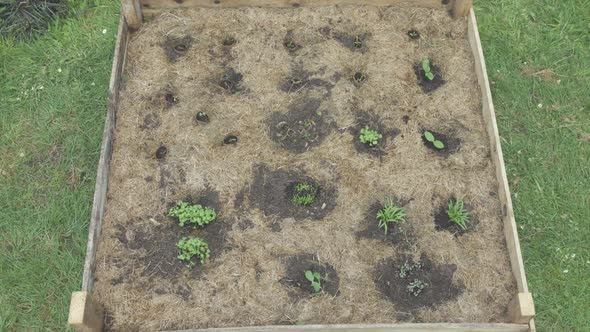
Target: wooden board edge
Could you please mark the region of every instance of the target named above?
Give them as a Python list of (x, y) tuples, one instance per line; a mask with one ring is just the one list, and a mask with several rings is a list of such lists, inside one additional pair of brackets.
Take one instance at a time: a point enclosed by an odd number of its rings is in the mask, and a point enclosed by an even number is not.
[(468, 35), (475, 61), (475, 68), (482, 96), (482, 108), (483, 116), (490, 139), (490, 144), (491, 154), (496, 170), (496, 176), (499, 183), (498, 193), (502, 206), (503, 224), (506, 242), (511, 264), (512, 271), (517, 285), (518, 293), (515, 297), (525, 296), (530, 298), (530, 305), (527, 305), (527, 313), (533, 312), (533, 315), (528, 318), (529, 322), (534, 316), (534, 308), (528, 288), (524, 266), (509, 188), (503, 157), (499, 135), (486, 66), (477, 25), (477, 21), (472, 7), (468, 17)]
[(94, 302), (90, 294), (84, 291), (77, 292), (72, 292), (68, 318), (68, 325), (76, 331), (85, 332), (101, 332), (103, 328), (103, 310), (101, 306)]
[(530, 331), (528, 325), (524, 324), (484, 323), (401, 323), (397, 324), (347, 324), (325, 325), (275, 326), (242, 327), (226, 328), (194, 329), (185, 330), (171, 331), (167, 332), (276, 332), (280, 331), (293, 332), (307, 332), (311, 331), (328, 332), (432, 332), (436, 331), (441, 332), (520, 332)]
[(123, 15), (121, 15), (116, 42), (108, 94), (108, 103), (100, 155), (97, 173), (93, 205), (89, 227), (88, 241), (82, 283), (82, 291), (91, 293), (93, 286), (96, 251), (104, 214), (109, 172), (114, 130), (119, 97), (119, 89), (123, 67), (125, 59), (129, 30)]

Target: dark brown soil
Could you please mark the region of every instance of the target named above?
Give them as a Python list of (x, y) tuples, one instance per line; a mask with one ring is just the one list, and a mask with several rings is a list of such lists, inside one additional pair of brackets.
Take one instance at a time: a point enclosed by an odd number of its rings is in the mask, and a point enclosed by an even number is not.
[(168, 150), (166, 146), (162, 145), (156, 150), (155, 155), (155, 156), (157, 160), (161, 160), (165, 159), (166, 155), (168, 154)]
[(297, 99), (290, 105), (288, 113), (282, 113), (276, 112), (272, 114), (268, 122), (271, 139), (282, 147), (290, 151), (298, 153), (302, 153), (322, 143), (326, 136), (333, 130), (334, 126), (328, 118), (329, 112), (319, 99), (306, 99)]
[(244, 87), (242, 85), (243, 74), (237, 72), (232, 68), (228, 68), (222, 75), (219, 81), (219, 85), (224, 89), (231, 94), (235, 94), (244, 91)]
[[(378, 290), (381, 292), (382, 296), (395, 304), (399, 311), (413, 311), (425, 307), (434, 307), (447, 301), (454, 300), (463, 292), (464, 286), (461, 282), (454, 284), (453, 279), (454, 272), (458, 268), (453, 264), (435, 265), (427, 258), (423, 255), (419, 262), (414, 262), (411, 257), (405, 256), (397, 260), (392, 258), (387, 259), (379, 263), (376, 268), (374, 274), (374, 281)], [(424, 283), (424, 288), (419, 292), (412, 293), (407, 287), (417, 279)], [(402, 273), (402, 266), (410, 268), (404, 268)]]
[(296, 67), (280, 86), (280, 89), (285, 92), (297, 92), (303, 89), (325, 88), (327, 94), (329, 94), (333, 86), (331, 83), (321, 79), (316, 78), (312, 78), (313, 74), (299, 67)]
[(329, 25), (320, 29), (320, 34), (326, 38), (331, 38), (341, 43), (345, 47), (351, 51), (364, 53), (368, 51), (367, 40), (371, 37), (371, 33), (364, 33), (352, 34), (334, 30)]
[[(363, 220), (366, 227), (365, 229), (356, 233), (356, 236), (360, 238), (368, 238), (391, 243), (403, 249), (407, 249), (411, 247), (416, 243), (412, 233), (411, 223), (408, 219), (397, 224), (389, 224), (387, 235), (383, 229), (379, 227), (379, 221), (376, 216), (379, 211), (383, 209), (384, 205), (380, 202), (375, 202), (367, 211)], [(403, 204), (398, 204), (398, 206), (403, 206)]]
[(420, 38), (420, 34), (419, 31), (412, 29), (407, 32), (408, 37), (411, 39), (415, 40)]
[[(438, 154), (446, 158), (455, 153), (458, 152), (461, 146), (461, 140), (441, 133), (426, 129), (422, 129), (420, 133), (423, 142), (426, 147), (432, 150)], [(436, 140), (438, 140), (444, 143), (444, 148), (440, 149), (436, 148), (433, 143), (425, 139), (423, 132), (427, 130), (433, 134)]]
[[(302, 254), (294, 256), (288, 257), (285, 263), (286, 269), (285, 277), (281, 281), (281, 282), (292, 287), (291, 297), (292, 296), (298, 299), (309, 297), (311, 295), (327, 293), (334, 296), (338, 295), (339, 291), (339, 278), (337, 273), (331, 265), (324, 262), (319, 262), (315, 256), (310, 254)], [(315, 293), (310, 281), (305, 276), (305, 271), (319, 272), (321, 276), (321, 285), (322, 289), (319, 293)]]
[[(299, 220), (307, 218), (317, 220), (321, 219), (335, 208), (336, 188), (326, 183), (321, 183), (310, 177), (294, 171), (270, 170), (266, 165), (258, 165), (255, 167), (254, 182), (250, 188), (250, 200), (254, 205), (265, 213), (271, 215), (275, 215), (282, 218), (293, 218)], [(296, 205), (291, 202), (290, 189), (293, 184), (303, 182), (315, 185), (318, 189), (317, 195), (312, 204), (306, 206)]]
[(235, 37), (227, 36), (223, 39), (222, 44), (224, 46), (232, 46), (238, 41), (234, 38)]
[[(440, 207), (435, 214), (434, 219), (435, 227), (437, 231), (446, 231), (450, 232), (455, 236), (460, 236), (468, 232), (474, 231), (477, 224), (477, 221), (473, 219), (473, 215), (470, 213), (469, 221), (466, 225), (468, 229), (464, 230), (451, 221), (450, 220), (447, 213), (448, 205), (448, 199), (445, 204)], [(465, 203), (465, 209), (469, 212), (471, 212), (469, 206)]]
[(166, 106), (169, 108), (173, 106), (178, 103), (178, 98), (175, 94), (171, 93), (167, 93), (164, 98), (165, 98)]
[(144, 116), (142, 125), (140, 125), (140, 128), (144, 130), (149, 129), (155, 129), (159, 128), (161, 124), (161, 120), (159, 115), (156, 113), (149, 113)]
[(422, 89), (424, 93), (428, 93), (432, 92), (437, 89), (441, 86), (446, 83), (438, 66), (434, 65), (431, 61), (430, 65), (430, 69), (434, 76), (433, 80), (429, 80), (425, 75), (425, 71), (422, 68), (422, 62), (420, 61), (414, 65), (414, 71), (416, 75), (418, 84)]
[(168, 38), (163, 46), (170, 62), (176, 62), (178, 58), (182, 57), (182, 56), (186, 55), (192, 44), (193, 38), (190, 36), (186, 36), (181, 38)]
[[(393, 140), (401, 131), (397, 128), (388, 129), (384, 127), (378, 116), (371, 112), (357, 111), (356, 114), (356, 123), (354, 127), (350, 128), (350, 131), (353, 137), (353, 144), (358, 152), (367, 153), (377, 156), (384, 156), (386, 153), (383, 148), (387, 145), (388, 140)], [(382, 137), (378, 145), (371, 147), (367, 144), (361, 143), (359, 138), (361, 130), (366, 127), (372, 130), (377, 130), (382, 136)]]

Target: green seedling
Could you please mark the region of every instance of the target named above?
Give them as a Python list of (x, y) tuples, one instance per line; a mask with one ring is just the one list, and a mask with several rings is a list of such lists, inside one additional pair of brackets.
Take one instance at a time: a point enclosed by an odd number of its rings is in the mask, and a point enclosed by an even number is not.
[(404, 209), (396, 206), (393, 202), (391, 198), (387, 198), (385, 203), (384, 208), (377, 213), (377, 218), (379, 221), (379, 227), (384, 229), (386, 235), (388, 231), (388, 225), (392, 223), (396, 224), (404, 220), (406, 215)]
[(321, 289), (321, 276), (319, 272), (313, 272), (309, 270), (305, 271), (305, 276), (311, 283), (311, 285), (316, 293), (318, 293)]
[(179, 220), (179, 225), (183, 226), (187, 223), (192, 224), (196, 226), (201, 226), (206, 225), (215, 220), (216, 216), (216, 212), (213, 209), (199, 205), (200, 204), (191, 205), (185, 202), (179, 201), (176, 206), (169, 210), (168, 215), (172, 217), (177, 217)]
[(360, 37), (359, 36), (355, 36), (354, 41), (354, 47), (358, 49), (362, 47), (362, 41)]
[(431, 81), (434, 79), (435, 75), (431, 72), (430, 61), (428, 58), (424, 58), (422, 62), (422, 69), (424, 70), (425, 74), (426, 77)]
[(353, 76), (353, 81), (358, 84), (359, 84), (365, 81), (366, 79), (366, 75), (364, 73), (360, 72), (356, 72)]
[(367, 126), (361, 130), (359, 138), (360, 142), (364, 144), (368, 144), (369, 147), (373, 147), (378, 145), (382, 136), (378, 131), (369, 129), (369, 127)]
[(420, 262), (416, 263), (412, 265), (407, 261), (405, 261), (400, 268), (399, 277), (401, 278), (405, 278), (413, 271), (418, 270), (422, 268), (422, 263)]
[(469, 223), (469, 215), (468, 211), (464, 207), (464, 203), (460, 198), (454, 201), (450, 200), (448, 204), (447, 214), (451, 222), (455, 224), (463, 230), (467, 230), (467, 223)]
[(188, 263), (187, 267), (193, 267), (196, 263), (192, 260), (194, 256), (199, 260), (201, 264), (204, 264), (205, 260), (210, 257), (210, 250), (208, 244), (200, 238), (183, 238), (178, 241), (176, 245), (179, 251), (177, 258), (184, 262)]
[(294, 50), (297, 46), (295, 42), (291, 39), (290, 39), (285, 43), (285, 47), (290, 50)]
[(423, 134), (425, 138), (428, 142), (431, 142), (435, 148), (439, 149), (439, 150), (444, 148), (445, 146), (443, 142), (439, 140), (436, 139), (434, 135), (430, 132), (426, 130), (425, 130)]
[(299, 183), (295, 185), (294, 192), (293, 197), (292, 195), (291, 201), (293, 204), (305, 206), (309, 205), (313, 203), (316, 197), (317, 192), (317, 188), (313, 185), (309, 183), (303, 182), (304, 183)]
[(415, 279), (406, 287), (409, 293), (410, 292), (413, 296), (417, 296), (420, 295), (423, 289), (428, 286), (428, 284), (419, 279)]

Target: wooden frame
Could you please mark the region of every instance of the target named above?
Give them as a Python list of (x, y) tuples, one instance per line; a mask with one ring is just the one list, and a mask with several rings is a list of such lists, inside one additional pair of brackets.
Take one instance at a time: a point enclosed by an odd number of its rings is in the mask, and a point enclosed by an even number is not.
[(476, 73), (481, 93), (483, 117), (490, 140), (491, 157), (495, 165), (499, 196), (502, 206), (504, 231), (512, 269), (518, 292), (508, 306), (508, 316), (512, 324), (488, 323), (384, 324), (324, 325), (245, 327), (195, 330), (184, 330), (184, 332), (196, 331), (207, 332), (219, 331), (238, 332), (268, 331), (375, 332), (429, 332), (433, 331), (474, 332), (535, 332), (533, 299), (528, 289), (502, 153), (488, 78), (475, 15), (471, 5), (473, 0), (454, 0), (445, 5), (439, 0), (245, 0), (123, 0), (122, 12), (115, 49), (108, 98), (108, 104), (94, 197), (83, 277), (82, 292), (73, 292), (70, 307), (68, 324), (77, 331), (102, 331), (103, 309), (93, 301), (92, 294), (95, 266), (95, 257), (104, 214), (114, 131), (118, 107), (120, 82), (124, 66), (130, 29), (140, 28), (143, 16), (150, 16), (170, 8), (205, 6), (209, 7), (264, 6), (318, 6), (338, 4), (367, 4), (381, 6), (402, 4), (438, 8), (447, 7), (455, 17), (467, 15), (468, 27), (468, 39), (474, 56)]

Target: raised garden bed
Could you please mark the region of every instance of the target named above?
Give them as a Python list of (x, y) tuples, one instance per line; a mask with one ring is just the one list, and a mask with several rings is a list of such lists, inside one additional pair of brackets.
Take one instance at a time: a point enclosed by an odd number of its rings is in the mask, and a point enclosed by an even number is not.
[[(143, 13), (154, 17), (142, 24), (139, 2), (124, 2), (125, 18), (121, 22), (110, 89), (110, 99), (94, 203), (82, 292), (73, 293), (69, 324), (77, 329), (129, 331), (231, 328), (236, 331), (282, 330), (443, 331), (534, 331), (532, 299), (527, 287), (475, 18), (468, 1), (372, 1), (370, 6), (354, 6), (355, 1), (190, 1), (177, 3), (148, 0), (141, 2)], [(165, 7), (191, 7), (168, 12)]]

